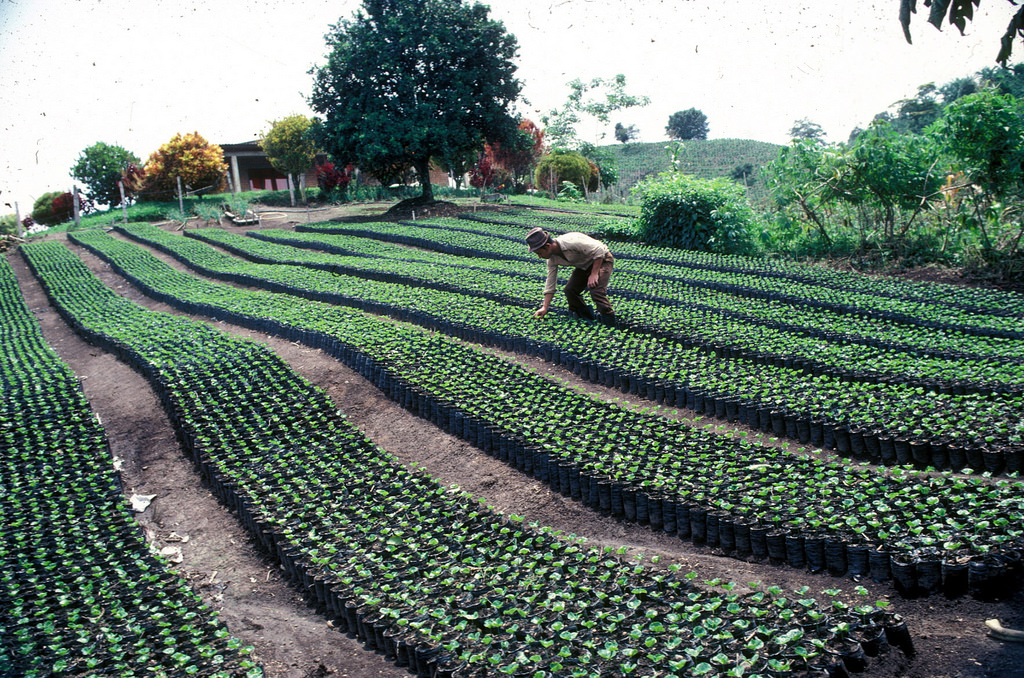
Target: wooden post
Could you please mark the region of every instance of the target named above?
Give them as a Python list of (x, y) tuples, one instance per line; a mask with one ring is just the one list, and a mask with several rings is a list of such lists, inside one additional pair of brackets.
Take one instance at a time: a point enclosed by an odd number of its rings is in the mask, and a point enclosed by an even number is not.
[(73, 207), (73, 213), (75, 229), (80, 228), (80, 211), (79, 196), (76, 185), (73, 185), (72, 189)]
[(123, 215), (123, 223), (127, 224), (126, 197), (124, 188), (123, 181), (119, 180), (118, 183), (119, 190)]
[(185, 217), (183, 202), (183, 197), (182, 184), (180, 176), (176, 177), (177, 183), (177, 187), (179, 206), (181, 217), (184, 221)]
[(20, 211), (16, 200), (14, 204), (16, 221), (17, 234), (19, 238), (23, 238), (24, 234), (23, 227), (20, 216)]

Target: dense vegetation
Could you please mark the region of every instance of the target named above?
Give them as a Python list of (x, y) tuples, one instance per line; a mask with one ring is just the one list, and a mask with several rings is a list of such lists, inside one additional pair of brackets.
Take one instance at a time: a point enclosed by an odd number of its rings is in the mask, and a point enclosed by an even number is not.
[(0, 504), (0, 674), (9, 676), (134, 675), (259, 676), (263, 674), (246, 656), (249, 651), (231, 637), (216, 616), (162, 559), (156, 558), (129, 509), (103, 430), (87, 402), (76, 377), (45, 343), (40, 329), (22, 298), (8, 262), (0, 260), (0, 385), (3, 395), (0, 408), (0, 473), (4, 488)]
[[(116, 352), (147, 375), (167, 405), (184, 445), (222, 498), (296, 582), (318, 599), (321, 611), (384, 655), (425, 675), (598, 676), (612, 671), (717, 676), (861, 669), (889, 642), (913, 650), (905, 625), (882, 604), (846, 603), (831, 590), (813, 598), (806, 588), (792, 594), (770, 585), (745, 593), (701, 587), (668, 571), (635, 565), (484, 508), (463, 493), (403, 468), (344, 421), (330, 402), (259, 345), (228, 338), (205, 325), (140, 309), (107, 289), (60, 243), (49, 242), (22, 249), (54, 301), (79, 331)], [(457, 385), (465, 368), (495, 378), (499, 363), (465, 348), (461, 359), (456, 344), (355, 311), (343, 311), (282, 296), (213, 285), (166, 267), (138, 248), (97, 233), (79, 235), (151, 292), (192, 312), (211, 313), (317, 345), (351, 364), (391, 395), (495, 451), (512, 449), (551, 472), (564, 466), (496, 426), (485, 428), (472, 400), (450, 400), (444, 388)], [(507, 385), (528, 387), (532, 379), (520, 371)], [(590, 484), (601, 503), (610, 496), (600, 483)], [(543, 405), (543, 398), (524, 398), (523, 403)]]
[[(667, 499), (676, 513), (683, 507), (726, 512), (728, 522), (754, 520), (756, 528), (783, 524), (799, 532), (823, 530), (842, 541), (867, 539), (889, 564), (906, 565), (898, 554), (908, 548), (915, 562), (930, 562), (927, 568), (949, 568), (973, 548), (978, 555), (990, 552), (992, 547), (975, 539), (989, 539), (986, 533), (968, 538), (964, 524), (951, 528), (933, 520), (928, 502), (916, 505), (906, 517), (876, 515), (866, 502), (852, 501), (845, 511), (821, 507), (806, 509), (807, 490), (818, 482), (808, 479), (790, 486), (801, 490), (801, 500), (780, 514), (778, 500), (752, 506), (742, 495), (723, 495), (707, 490), (715, 485), (703, 475), (716, 467), (708, 464), (712, 458), (729, 468), (734, 462), (739, 466), (723, 473), (738, 483), (737, 469), (748, 467), (751, 451), (741, 444), (732, 452), (719, 441), (683, 442), (690, 436), (701, 434), (671, 427), (662, 431), (660, 422), (643, 418), (643, 423), (629, 424), (615, 408), (583, 414), (579, 404), (557, 404), (571, 393), (556, 397), (549, 383), (536, 381), (537, 396), (530, 396), (525, 390), (534, 378), (514, 368), (478, 355), (456, 344), (437, 346), (428, 334), (406, 333), (401, 343), (410, 347), (410, 363), (405, 363), (380, 339), (366, 343), (359, 352), (368, 352), (379, 365), (389, 367), (392, 377), (419, 392), (433, 393), (444, 399), (446, 407), (458, 407), (475, 426), (474, 432), (463, 435), (487, 448), (489, 438), (504, 430), (515, 431), (509, 436), (521, 446), (525, 440), (533, 451), (530, 467), (545, 468), (550, 473), (550, 452), (545, 452), (547, 462), (536, 461), (537, 450), (561, 450), (565, 461), (579, 468), (580, 478), (588, 474), (633, 491), (651, 501), (656, 499), (661, 514)], [(418, 294), (415, 287), (377, 281), (361, 282), (335, 270), (330, 283), (311, 269), (289, 271), (295, 266), (249, 264), (218, 254), (211, 249), (178, 236), (162, 234), (151, 228), (146, 234), (133, 227), (132, 233), (166, 249), (206, 273), (243, 283), (390, 314), (477, 341), (500, 344), (521, 351), (533, 351), (567, 365), (598, 381), (670, 403), (688, 404), (699, 397), (704, 403), (697, 409), (705, 409), (709, 394), (695, 384), (669, 392), (666, 382), (625, 369), (617, 369), (609, 354), (587, 356), (579, 354), (588, 343), (610, 346), (622, 334), (631, 334), (569, 321), (544, 323), (545, 332), (523, 335), (511, 317), (496, 315), (501, 304), (487, 303), (464, 296), (435, 293), (428, 295)], [(147, 255), (116, 240), (82, 235), (75, 238), (88, 243), (136, 281), (164, 300), (220, 317), (227, 313), (243, 324), (252, 324), (265, 329), (272, 318), (290, 336), (302, 336), (319, 347), (323, 342), (315, 334), (330, 326), (329, 335), (355, 347), (369, 331), (362, 323), (357, 326), (349, 311), (320, 309), (312, 313), (284, 300), (258, 293), (234, 294), (238, 301), (227, 300), (215, 285), (204, 291), (203, 286), (165, 268)], [(952, 493), (964, 498), (979, 489), (991, 499), (990, 491), (1005, 487), (1005, 500), (1012, 503), (1019, 490), (1015, 483), (1006, 485), (956, 481), (952, 476), (940, 479), (899, 471), (889, 481), (870, 474), (862, 476), (867, 497), (879, 492), (874, 483), (895, 481), (901, 495), (906, 490), (905, 483), (928, 488), (915, 490), (925, 495), (945, 495), (947, 483)], [(522, 428), (526, 422), (558, 421), (559, 413), (572, 412), (584, 421), (595, 421), (595, 431), (580, 433), (579, 440), (589, 440), (587, 445), (551, 436), (546, 426)], [(994, 544), (1017, 539), (1019, 534), (1010, 522), (999, 520)], [(689, 481), (685, 458), (697, 450), (705, 450), (694, 459), (702, 470), (697, 478)], [(640, 355), (670, 351), (671, 342), (655, 342), (630, 353)], [(753, 455), (765, 463), (764, 469), (770, 479), (776, 453), (760, 450)], [(996, 432), (1007, 425), (1019, 425), (1016, 415), (1008, 411), (1003, 424), (995, 420), (985, 432)], [(457, 315), (446, 319), (440, 308), (458, 309), (480, 307), (476, 315)], [(863, 398), (836, 402), (830, 407), (846, 409), (853, 417)], [(603, 438), (607, 439), (607, 449), (622, 450), (609, 460), (592, 443)], [(923, 397), (911, 407), (925, 407), (928, 399), (944, 401), (942, 394), (921, 390)], [(636, 449), (631, 437), (640, 429), (653, 447)], [(793, 459), (779, 460), (787, 468), (785, 475), (792, 479), (800, 465)], [(915, 451), (927, 451), (927, 457), (920, 460), (923, 469), (934, 459), (932, 450), (915, 443)], [(770, 382), (780, 378), (784, 370), (761, 367), (762, 379), (771, 372)], [(584, 494), (580, 487), (580, 499), (602, 507), (599, 494)], [(978, 408), (997, 406), (998, 398), (979, 396)], [(713, 370), (719, 361), (713, 359), (693, 371), (695, 375)], [(456, 383), (436, 379), (453, 368), (458, 376)], [(871, 413), (881, 405), (881, 392), (871, 396)], [(904, 447), (902, 462), (916, 462), (910, 447)], [(548, 343), (544, 338), (548, 328), (558, 335), (558, 341)], [(895, 404), (901, 397), (913, 398), (914, 388), (896, 394)], [(772, 412), (765, 412), (771, 425), (778, 425), (783, 436), (789, 429), (772, 421)], [(1005, 516), (1020, 510), (1007, 505), (997, 512)], [(712, 414), (720, 401), (724, 407), (730, 400), (712, 397)], [(806, 471), (813, 475), (824, 471), (814, 462)], [(423, 302), (437, 299), (437, 310), (431, 311)], [(869, 515), (854, 518), (847, 512), (867, 510)], [(949, 508), (937, 503), (931, 505), (945, 516)], [(371, 266), (383, 258), (381, 249), (369, 261)], [(987, 530), (994, 524), (982, 518), (977, 524)], [(821, 485), (827, 491), (820, 501), (828, 502), (830, 482)], [(942, 586), (938, 580), (929, 580), (924, 589)], [(435, 353), (445, 356), (436, 364), (427, 357)], [(493, 405), (486, 404), (488, 392), (498, 398)], [(831, 428), (835, 440), (840, 432), (848, 434), (850, 430)], [(858, 553), (865, 567), (869, 549)], [(221, 236), (216, 239), (223, 243), (239, 239)], [(907, 438), (884, 436), (888, 443)], [(476, 372), (480, 372), (479, 387), (473, 387)], [(628, 515), (627, 508), (607, 510)], [(663, 455), (667, 450), (679, 450), (679, 455)], [(776, 499), (780, 488), (773, 485), (771, 492)], [(850, 483), (855, 481), (846, 473), (847, 495)], [(1019, 412), (1019, 405), (1008, 404), (1009, 409)], [(590, 335), (595, 331), (602, 333), (600, 340)], [(519, 394), (510, 400), (511, 387)], [(662, 455), (651, 456), (653, 450), (662, 450)], [(538, 412), (521, 408), (542, 407)], [(984, 464), (981, 456), (971, 463)], [(976, 560), (978, 566), (987, 561), (983, 558)], [(936, 556), (944, 552), (951, 560)], [(882, 461), (875, 447), (876, 461)], [(509, 411), (509, 402), (518, 404)], [(848, 568), (845, 559), (840, 570)], [(950, 585), (957, 580), (950, 574)], [(417, 273), (415, 265), (408, 273)], [(931, 416), (941, 416), (936, 409)], [(862, 448), (857, 454), (867, 455)], [(901, 461), (893, 456), (891, 462)]]

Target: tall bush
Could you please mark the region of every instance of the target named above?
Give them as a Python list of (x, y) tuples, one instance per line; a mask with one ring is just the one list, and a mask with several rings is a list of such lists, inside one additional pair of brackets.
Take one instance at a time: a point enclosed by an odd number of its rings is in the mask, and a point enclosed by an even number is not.
[(667, 172), (641, 182), (632, 191), (641, 200), (641, 212), (638, 224), (638, 236), (649, 244), (720, 253), (745, 253), (753, 249), (749, 232), (755, 217), (746, 200), (742, 189), (727, 179), (706, 180), (675, 172)]
[(583, 191), (585, 186), (587, 190), (597, 190), (599, 182), (599, 171), (597, 167), (578, 152), (562, 150), (556, 150), (541, 159), (535, 171), (535, 185), (555, 193), (567, 180)]
[(143, 190), (140, 199), (157, 200), (169, 200), (176, 194), (178, 177), (180, 177), (184, 188), (191, 192), (216, 192), (221, 187), (227, 167), (221, 147), (210, 143), (197, 132), (187, 134), (177, 134), (157, 151), (150, 155), (144, 168), (145, 174)]

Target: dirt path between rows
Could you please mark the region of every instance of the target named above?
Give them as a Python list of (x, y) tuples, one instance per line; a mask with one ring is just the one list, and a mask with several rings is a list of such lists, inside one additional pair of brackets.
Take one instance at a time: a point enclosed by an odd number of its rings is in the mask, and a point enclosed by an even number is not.
[[(212, 497), (178, 447), (169, 423), (147, 382), (114, 357), (80, 340), (56, 314), (19, 255), (9, 255), (30, 308), (41, 324), (46, 339), (81, 379), (86, 395), (103, 422), (114, 454), (121, 459), (125, 491), (158, 495), (149, 508), (138, 516), (154, 544), (180, 546), (183, 560), (175, 567), (213, 608), (217, 609), (231, 632), (253, 647), (269, 678), (405, 676), (409, 674), (330, 626), (282, 579), (278, 566), (258, 553), (233, 516)], [(707, 579), (715, 577), (734, 582), (768, 581), (793, 590), (806, 585), (817, 591), (832, 587), (852, 590), (856, 582), (718, 556), (713, 551), (649, 529), (597, 514), (404, 410), (351, 370), (317, 350), (217, 321), (219, 329), (267, 344), (305, 378), (325, 390), (350, 421), (406, 464), (416, 463), (444, 483), (458, 485), (491, 506), (587, 539), (592, 545), (628, 546), (633, 554), (662, 555), (662, 567), (675, 562)], [(906, 617), (920, 652), (909, 662), (896, 651), (871, 662), (870, 677), (947, 678), (1024, 678), (1024, 646), (1005, 643), (986, 637), (984, 619), (999, 618), (1006, 627), (1024, 628), (1024, 593), (994, 604), (937, 597), (912, 601), (900, 600), (889, 585), (868, 581), (857, 582), (870, 590), (870, 600), (892, 598), (894, 607)], [(146, 297), (98, 259), (75, 246), (71, 247), (111, 289), (141, 305), (163, 312), (181, 314)], [(597, 387), (542, 361), (509, 356), (521, 365), (603, 398), (623, 398), (621, 393)], [(729, 426), (723, 432), (742, 431), (745, 427)], [(157, 254), (179, 269), (183, 266)]]

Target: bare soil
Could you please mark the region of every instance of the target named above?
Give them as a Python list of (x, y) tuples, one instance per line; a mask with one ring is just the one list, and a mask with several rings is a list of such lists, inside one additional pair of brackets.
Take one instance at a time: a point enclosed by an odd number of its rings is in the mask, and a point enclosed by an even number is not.
[[(279, 566), (259, 553), (234, 516), (214, 499), (179, 448), (169, 422), (148, 383), (119, 360), (79, 339), (56, 313), (18, 254), (8, 253), (24, 294), (49, 343), (79, 376), (90, 403), (101, 418), (115, 456), (123, 462), (121, 471), (127, 494), (157, 495), (148, 508), (137, 516), (154, 546), (180, 546), (183, 560), (173, 566), (220, 615), (231, 632), (253, 647), (269, 678), (407, 676), (411, 675), (332, 627), (328, 619), (315, 613), (303, 596), (284, 581)], [(967, 597), (950, 601), (941, 596), (915, 600), (900, 599), (890, 585), (833, 577), (727, 557), (648, 528), (599, 515), (402, 409), (354, 372), (322, 352), (218, 321), (220, 330), (264, 342), (309, 381), (324, 389), (355, 426), (406, 464), (416, 463), (445, 484), (456, 484), (491, 506), (588, 539), (592, 545), (627, 546), (631, 552), (662, 556), (661, 566), (676, 562), (706, 578), (737, 582), (766, 581), (793, 589), (806, 585), (813, 589), (867, 587), (871, 600), (888, 599), (907, 620), (919, 652), (911, 659), (894, 650), (872, 661), (867, 675), (876, 678), (1024, 678), (1024, 645), (1002, 642), (986, 635), (985, 619), (998, 618), (1006, 628), (1024, 628), (1024, 594), (1018, 589), (999, 602), (980, 602)], [(170, 313), (177, 312), (146, 297), (93, 256), (72, 245), (89, 267), (116, 292), (148, 308)], [(590, 384), (543, 361), (508, 355), (508, 359), (600, 398), (619, 399), (623, 394)], [(784, 444), (743, 427), (695, 420), (727, 436), (743, 432), (768, 444)], [(301, 210), (281, 210), (275, 226), (287, 227), (307, 219)], [(316, 212), (311, 219), (366, 218), (349, 210), (342, 213)], [(693, 418), (695, 414), (682, 410), (665, 415)]]

